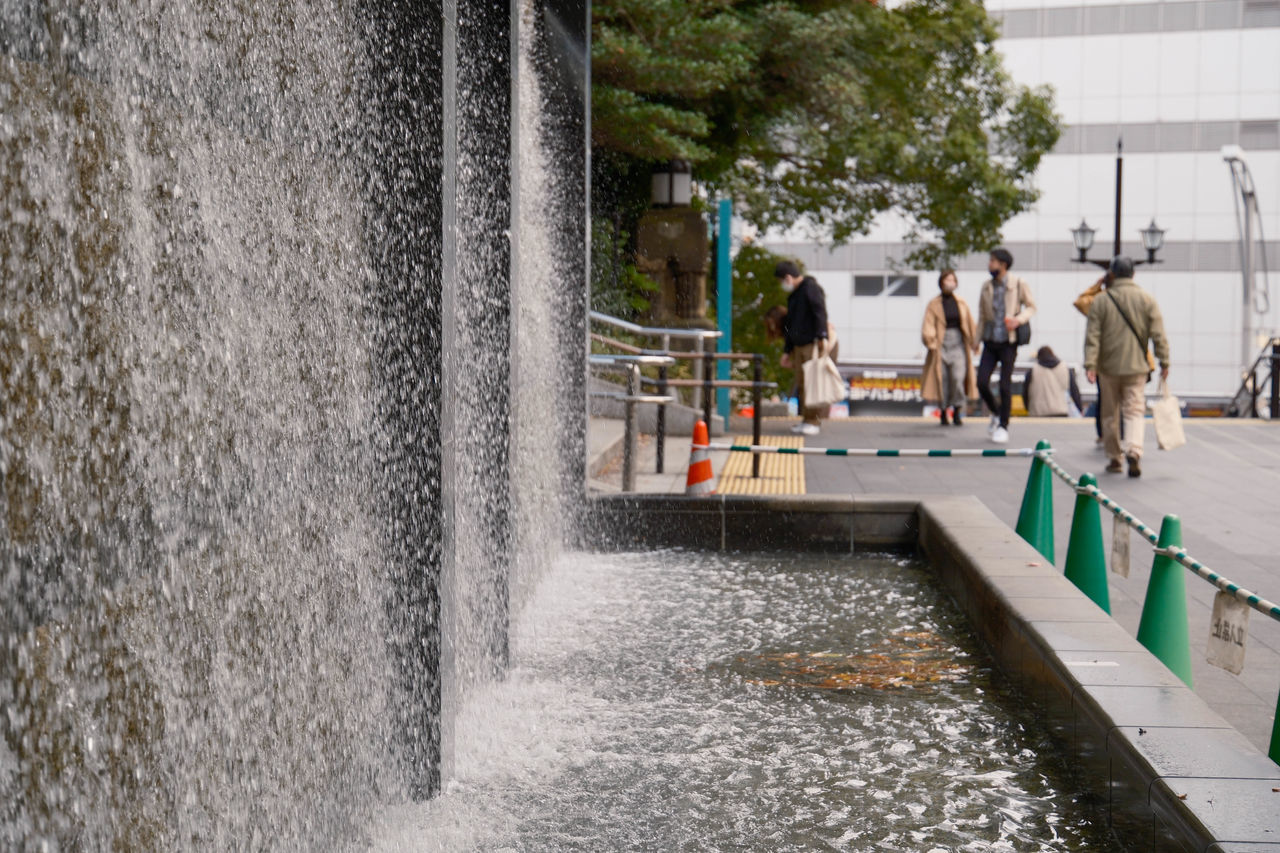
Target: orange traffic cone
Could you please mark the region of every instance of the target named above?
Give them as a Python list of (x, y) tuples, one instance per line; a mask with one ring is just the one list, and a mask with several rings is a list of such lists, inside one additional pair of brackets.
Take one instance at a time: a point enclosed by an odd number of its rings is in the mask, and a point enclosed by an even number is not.
[(709, 441), (707, 426), (704, 421), (698, 420), (695, 425), (686, 484), (686, 495), (707, 495), (714, 494), (714, 478), (708, 445)]

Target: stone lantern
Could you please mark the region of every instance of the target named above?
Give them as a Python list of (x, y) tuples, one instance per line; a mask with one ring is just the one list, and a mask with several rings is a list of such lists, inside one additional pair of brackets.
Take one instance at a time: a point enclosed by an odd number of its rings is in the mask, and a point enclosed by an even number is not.
[(660, 295), (653, 301), (652, 316), (657, 323), (710, 328), (706, 315), (706, 277), (709, 264), (709, 241), (707, 225), (702, 213), (692, 208), (691, 168), (687, 162), (673, 161), (656, 169), (652, 176), (651, 208), (642, 215), (637, 226), (637, 268), (661, 285)]

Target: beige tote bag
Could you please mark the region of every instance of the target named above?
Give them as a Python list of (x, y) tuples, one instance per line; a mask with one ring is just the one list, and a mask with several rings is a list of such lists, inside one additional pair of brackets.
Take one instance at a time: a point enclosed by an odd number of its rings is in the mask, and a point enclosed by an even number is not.
[(848, 395), (848, 390), (834, 362), (826, 352), (830, 351), (824, 347), (819, 350), (821, 354), (805, 362), (802, 366), (804, 381), (804, 403), (806, 407), (815, 407), (828, 405), (845, 400)]
[(1170, 450), (1184, 445), (1186, 441), (1183, 427), (1179, 399), (1169, 391), (1166, 380), (1161, 379), (1159, 386), (1159, 398), (1150, 405), (1158, 445), (1161, 450)]

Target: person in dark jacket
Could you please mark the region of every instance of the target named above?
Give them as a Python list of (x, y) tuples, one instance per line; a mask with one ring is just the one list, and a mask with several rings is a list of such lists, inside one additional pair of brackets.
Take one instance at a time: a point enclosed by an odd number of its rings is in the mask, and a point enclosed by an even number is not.
[(793, 427), (793, 432), (815, 436), (820, 430), (820, 420), (828, 408), (805, 406), (803, 363), (828, 353), (828, 322), (824, 292), (813, 277), (804, 275), (795, 261), (780, 261), (775, 268), (775, 274), (784, 290), (788, 292), (787, 313), (783, 320), (784, 344), (783, 366), (795, 369), (803, 422)]
[(1075, 406), (1077, 413), (1083, 410), (1082, 401), (1074, 369), (1068, 367), (1059, 360), (1049, 346), (1042, 346), (1038, 351), (1036, 364), (1025, 374), (1023, 388), (1023, 398), (1029, 415), (1035, 417), (1064, 417), (1071, 413), (1067, 404), (1068, 398)]

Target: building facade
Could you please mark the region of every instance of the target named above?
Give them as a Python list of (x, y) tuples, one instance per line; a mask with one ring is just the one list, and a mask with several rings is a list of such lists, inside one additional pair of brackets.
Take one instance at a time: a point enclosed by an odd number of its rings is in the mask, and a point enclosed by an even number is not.
[[(1280, 268), (1280, 3), (1275, 0), (1173, 0), (1169, 2), (1099, 3), (1077, 0), (989, 0), (988, 9), (1000, 22), (1003, 36), (997, 45), (1012, 76), (1022, 84), (1052, 86), (1065, 131), (1055, 149), (1043, 159), (1035, 181), (1041, 195), (1034, 208), (1005, 224), (1003, 241), (1015, 257), (1014, 271), (1029, 279), (1039, 304), (1031, 346), (1050, 345), (1068, 364), (1081, 362), (1085, 320), (1072, 307), (1073, 298), (1099, 276), (1097, 267), (1076, 263), (1071, 231), (1084, 219), (1097, 231), (1092, 257), (1108, 257), (1113, 240), (1117, 140), (1123, 140), (1122, 250), (1136, 259), (1144, 257), (1139, 233), (1153, 218), (1166, 232), (1159, 265), (1138, 267), (1138, 280), (1160, 300), (1172, 346), (1171, 387), (1184, 396), (1227, 397), (1239, 386), (1245, 342), (1280, 328), (1280, 309), (1266, 304), (1267, 291), (1280, 300), (1280, 274), (1257, 274), (1258, 294), (1246, 315), (1236, 191), (1221, 147), (1238, 144), (1254, 178), (1263, 234), (1254, 262)], [(830, 314), (842, 338), (842, 361), (923, 358), (919, 332), (925, 303), (937, 293), (937, 270), (903, 270), (897, 260), (906, 254), (903, 223), (886, 216), (867, 236), (835, 249), (797, 234), (770, 235), (764, 242), (774, 251), (800, 259), (826, 289)], [(986, 255), (973, 255), (958, 262), (961, 295), (974, 305), (986, 273)]]

